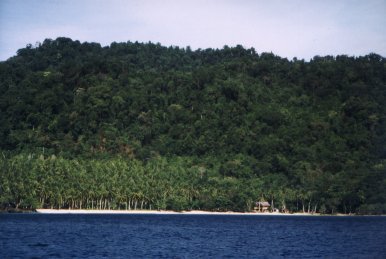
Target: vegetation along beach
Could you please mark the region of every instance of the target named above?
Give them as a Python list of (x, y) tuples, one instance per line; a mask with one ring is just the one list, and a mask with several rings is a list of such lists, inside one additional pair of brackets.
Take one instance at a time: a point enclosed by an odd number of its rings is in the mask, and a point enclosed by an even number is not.
[(309, 61), (283, 58), (271, 53), (257, 53), (254, 48), (247, 49), (241, 46), (192, 50), (191, 48), (167, 47), (154, 43), (122, 42), (103, 47), (97, 43), (79, 41), (61, 37), (54, 40), (50, 39), (18, 50), (17, 55), (0, 64), (0, 205), (2, 210), (33, 210), (38, 209), (126, 211), (199, 211), (222, 212), (228, 211), (269, 214), (289, 213), (354, 214), (386, 214), (386, 58), (373, 53), (363, 56), (316, 56)]

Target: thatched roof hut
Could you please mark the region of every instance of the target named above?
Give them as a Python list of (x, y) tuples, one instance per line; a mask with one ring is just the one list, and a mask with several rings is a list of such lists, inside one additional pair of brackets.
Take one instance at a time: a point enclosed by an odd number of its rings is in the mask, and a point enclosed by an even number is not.
[(259, 201), (261, 202), (256, 202), (255, 205), (254, 210), (260, 212), (264, 212), (268, 211), (271, 206), (269, 202), (263, 201)]

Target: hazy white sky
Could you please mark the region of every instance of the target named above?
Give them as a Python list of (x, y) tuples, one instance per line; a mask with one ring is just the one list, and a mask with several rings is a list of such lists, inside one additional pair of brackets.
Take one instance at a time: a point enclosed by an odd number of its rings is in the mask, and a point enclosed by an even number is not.
[(270, 52), (290, 59), (294, 57), (308, 59), (316, 55), (332, 55), (343, 54), (359, 56), (374, 52), (386, 57), (386, 0), (236, 0), (215, 0), (209, 1), (199, 0), (49, 0), (0, 0), (0, 60), (4, 60), (16, 54), (17, 50), (24, 47), (29, 43), (41, 42), (46, 38), (54, 39), (60, 36), (70, 37), (74, 40), (98, 42), (105, 46), (113, 42), (139, 41), (144, 42), (159, 42), (165, 46), (176, 45), (182, 47), (190, 46), (194, 49), (201, 48), (221, 48), (225, 45), (233, 46), (240, 44), (247, 48), (254, 47), (257, 52)]

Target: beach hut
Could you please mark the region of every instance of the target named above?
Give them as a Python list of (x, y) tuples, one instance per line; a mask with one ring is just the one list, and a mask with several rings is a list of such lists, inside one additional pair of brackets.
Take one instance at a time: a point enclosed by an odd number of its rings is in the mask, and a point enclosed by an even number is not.
[(261, 212), (268, 212), (268, 211), (270, 207), (270, 206), (269, 202), (264, 201), (262, 202), (256, 202), (254, 209), (254, 211)]

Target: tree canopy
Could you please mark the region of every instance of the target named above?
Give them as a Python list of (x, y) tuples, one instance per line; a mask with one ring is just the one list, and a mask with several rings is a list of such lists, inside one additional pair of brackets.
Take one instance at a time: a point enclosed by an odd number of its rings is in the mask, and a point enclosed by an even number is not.
[(2, 206), (33, 207), (90, 207), (134, 208), (234, 210), (249, 211), (256, 200), (268, 200), (280, 209), (332, 212), (386, 213), (386, 65), (385, 58), (373, 53), (362, 57), (338, 56), (315, 57), (309, 61), (282, 58), (271, 53), (258, 53), (253, 49), (225, 46), (221, 49), (197, 49), (161, 46), (160, 44), (131, 42), (117, 43), (104, 47), (97, 43), (82, 43), (66, 38), (59, 38), (17, 50), (17, 55), (0, 64), (0, 147), (2, 151), (0, 183), (0, 202)]

